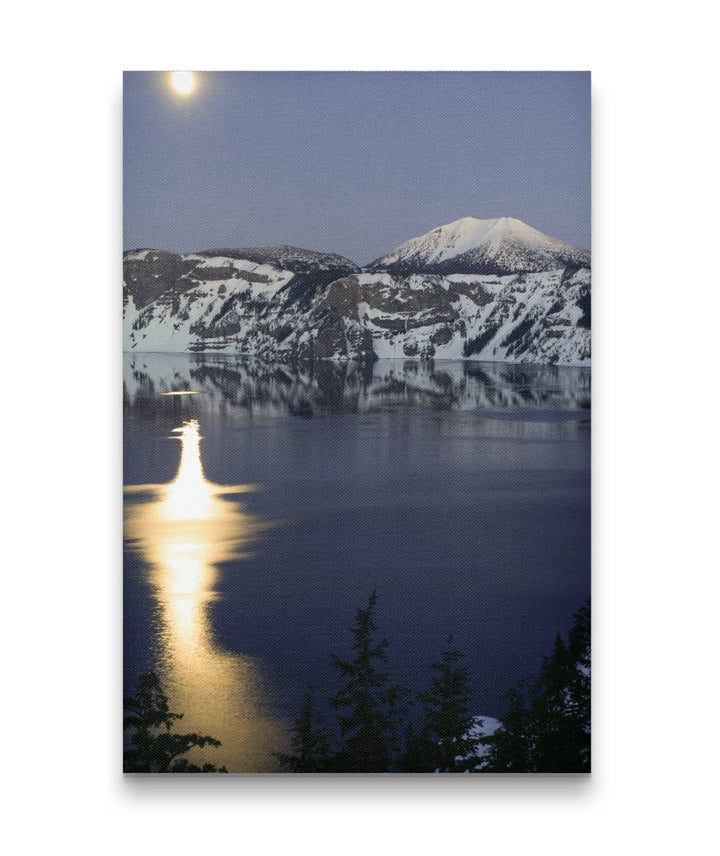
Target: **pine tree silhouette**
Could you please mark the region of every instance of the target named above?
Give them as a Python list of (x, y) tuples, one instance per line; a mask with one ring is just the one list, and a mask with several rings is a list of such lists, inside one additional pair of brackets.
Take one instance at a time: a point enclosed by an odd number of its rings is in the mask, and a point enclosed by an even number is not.
[(567, 646), (559, 635), (556, 639), (552, 655), (544, 661), (540, 679), (536, 688), (531, 709), (531, 716), (535, 732), (534, 765), (538, 772), (588, 772), (590, 768), (590, 611), (587, 605), (575, 615)]
[(350, 772), (384, 772), (396, 769), (399, 722), (406, 710), (401, 706), (408, 692), (404, 688), (390, 682), (388, 673), (381, 670), (387, 662), (387, 639), (375, 640), (376, 627), (373, 618), (378, 595), (373, 591), (366, 608), (357, 608), (356, 625), (352, 629), (354, 658), (348, 661), (333, 655), (333, 664), (346, 683), (332, 700), (333, 707), (338, 713), (338, 721), (343, 744), (337, 759), (338, 769)]
[(516, 688), (508, 692), (509, 706), (502, 722), (502, 727), (484, 742), (490, 747), (486, 768), (488, 772), (504, 772), (519, 773), (532, 771), (531, 751), (532, 747), (529, 724), (529, 711), (525, 708), (523, 693)]
[(409, 773), (426, 773), (433, 772), (436, 768), (436, 747), (427, 737), (424, 733), (417, 733), (411, 723), (406, 726), (404, 737), (404, 750), (399, 760), (398, 765), (400, 772)]
[(333, 768), (333, 757), (331, 752), (329, 732), (316, 713), (312, 686), (308, 687), (305, 694), (300, 714), (291, 730), (292, 737), (290, 741), (295, 754), (275, 753), (283, 769), (289, 772), (301, 773), (318, 772), (330, 772)]
[[(337, 713), (341, 742), (340, 751), (333, 751), (328, 730), (317, 715), (312, 691), (307, 691), (302, 708), (292, 730), (292, 754), (275, 753), (286, 770), (294, 772), (465, 772), (590, 772), (590, 604), (577, 611), (566, 642), (558, 633), (551, 654), (544, 659), (538, 680), (529, 687), (520, 685), (508, 694), (509, 704), (500, 729), (487, 738), (471, 736), (475, 719), (470, 712), (471, 689), (468, 669), (462, 665), (463, 656), (449, 636), (439, 661), (433, 664), (433, 675), (429, 689), (417, 697), (423, 706), (419, 732), (407, 718), (407, 690), (392, 682), (387, 671), (387, 639), (377, 640), (374, 614), (378, 596), (373, 591), (366, 608), (357, 609), (350, 660), (333, 656), (333, 663), (345, 683), (330, 702)], [(166, 735), (145, 734), (161, 725), (168, 731), (177, 714), (169, 713), (164, 695), (145, 703), (145, 713), (135, 725), (134, 751), (143, 767), (158, 765), (154, 741)], [(188, 762), (175, 758), (191, 745), (218, 744), (212, 738), (180, 734), (180, 752), (163, 761), (167, 769), (179, 770)], [(404, 752), (399, 751), (399, 730), (404, 719)], [(486, 757), (480, 750), (481, 745), (490, 747)]]
[(568, 650), (570, 658), (575, 667), (570, 676), (569, 682), (568, 712), (578, 723), (580, 730), (577, 737), (577, 747), (578, 757), (584, 770), (589, 771), (591, 764), (591, 617), (589, 602), (576, 613), (574, 623), (568, 636)]
[(215, 772), (226, 773), (227, 769), (207, 763), (200, 767), (181, 757), (193, 747), (210, 745), (216, 747), (221, 745), (220, 741), (208, 736), (196, 734), (176, 734), (171, 732), (174, 722), (181, 719), (183, 715), (169, 711), (168, 700), (162, 689), (158, 675), (149, 671), (140, 678), (136, 697), (125, 697), (124, 702), (126, 713), (123, 720), (124, 730), (128, 733), (124, 755), (124, 772), (156, 773), (204, 773)]
[(434, 673), (429, 691), (422, 693), (418, 697), (423, 706), (423, 724), (419, 737), (410, 732), (411, 744), (406, 738), (406, 750), (403, 767), (410, 766), (413, 758), (418, 768), (416, 772), (458, 772), (475, 770), (480, 761), (477, 752), (477, 740), (469, 735), (475, 721), (469, 710), (471, 693), (468, 669), (460, 664), (465, 655), (453, 645), (452, 634), (446, 641), (446, 649), (442, 652), (440, 661), (432, 665)]
[(529, 703), (526, 708), (522, 692), (518, 689), (511, 693), (509, 710), (503, 720), (503, 726), (489, 741), (491, 748), (488, 765), (489, 772), (508, 772), (580, 773), (590, 771), (590, 608), (589, 603), (577, 612), (566, 643), (558, 633), (551, 655), (544, 659), (539, 679), (531, 689)]

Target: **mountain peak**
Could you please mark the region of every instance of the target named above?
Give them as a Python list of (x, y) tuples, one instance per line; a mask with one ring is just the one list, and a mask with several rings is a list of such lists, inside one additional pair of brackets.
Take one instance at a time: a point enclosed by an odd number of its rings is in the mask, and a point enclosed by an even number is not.
[(370, 269), (404, 272), (448, 273), (452, 272), (505, 274), (519, 272), (548, 270), (573, 265), (588, 267), (590, 263), (590, 253), (547, 235), (516, 218), (508, 217), (481, 219), (468, 216), (437, 227), (421, 236), (411, 239), (370, 265)]

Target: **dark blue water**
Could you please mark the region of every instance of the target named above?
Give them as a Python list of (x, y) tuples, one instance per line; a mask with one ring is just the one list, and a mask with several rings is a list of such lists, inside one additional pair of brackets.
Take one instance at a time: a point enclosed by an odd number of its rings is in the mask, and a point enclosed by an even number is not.
[[(506, 693), (517, 681), (534, 675), (558, 632), (565, 632), (590, 591), (590, 482), (589, 369), (388, 361), (365, 370), (327, 365), (315, 373), (218, 358), (135, 354), (125, 362), (125, 484), (169, 483), (178, 471), (179, 445), (167, 436), (187, 419), (197, 419), (203, 438), (199, 447), (206, 479), (220, 485), (258, 485), (258, 490), (242, 494), (242, 509), (263, 523), (246, 556), (221, 562), (206, 611), (215, 650), (238, 655), (253, 662), (264, 711), (283, 722), (295, 715), (304, 687), (311, 682), (325, 698), (338, 688), (330, 654), (346, 654), (355, 610), (377, 589), (379, 630), (389, 639), (390, 668), (400, 682), (421, 691), (449, 632), (466, 654), (475, 690), (475, 713), (502, 718)], [(146, 555), (131, 549), (125, 553), (125, 675), (129, 691), (141, 672), (157, 666), (163, 627)], [(198, 390), (196, 395), (162, 396), (172, 390)]]

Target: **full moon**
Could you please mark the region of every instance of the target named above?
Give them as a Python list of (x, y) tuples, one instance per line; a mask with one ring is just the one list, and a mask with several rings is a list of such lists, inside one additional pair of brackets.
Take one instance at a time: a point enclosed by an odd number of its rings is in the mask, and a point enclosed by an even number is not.
[(179, 93), (183, 95), (189, 94), (195, 87), (195, 76), (193, 72), (187, 71), (175, 71), (171, 73), (171, 83), (174, 89)]

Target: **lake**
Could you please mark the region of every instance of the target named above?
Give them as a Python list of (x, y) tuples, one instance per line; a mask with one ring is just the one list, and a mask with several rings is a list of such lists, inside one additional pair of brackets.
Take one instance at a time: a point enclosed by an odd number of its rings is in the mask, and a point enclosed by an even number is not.
[(174, 711), (185, 713), (179, 730), (209, 734), (223, 741), (220, 748), (195, 749), (192, 758), (226, 764), (231, 773), (276, 770), (273, 752), (287, 748), (287, 732), (309, 683), (322, 701), (339, 688), (331, 654), (348, 655), (355, 610), (377, 589), (377, 625), (389, 642), (389, 666), (395, 678), (416, 692), (424, 689), (449, 633), (465, 653), (474, 688), (474, 713), (502, 718), (507, 690), (520, 680), (534, 676), (558, 632), (565, 633), (590, 592), (590, 369), (469, 362), (380, 361), (370, 366), (323, 363), (313, 369), (269, 364), (210, 354), (128, 354), (124, 366), (124, 479), (125, 483), (124, 644), (126, 694), (134, 692), (141, 672), (158, 671)]

